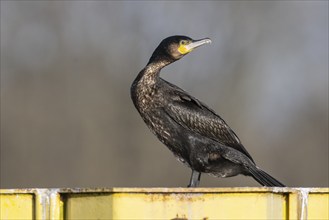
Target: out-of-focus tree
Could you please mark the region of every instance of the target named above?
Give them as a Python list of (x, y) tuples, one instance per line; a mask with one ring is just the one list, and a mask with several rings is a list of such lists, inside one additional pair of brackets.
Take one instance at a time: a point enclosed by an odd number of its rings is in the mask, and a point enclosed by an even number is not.
[[(274, 176), (290, 186), (328, 186), (328, 1), (304, 1), (188, 2), (180, 1), (176, 2), (48, 1), (1, 1), (1, 176), (0, 180), (1, 188), (33, 187), (140, 186), (185, 186), (190, 174), (189, 170), (177, 162), (171, 154), (148, 130), (133, 107), (129, 95), (130, 84), (147, 62), (154, 49), (162, 39), (170, 35), (183, 34), (193, 38), (210, 37), (213, 41), (212, 45), (199, 49), (162, 71), (162, 76), (183, 88), (206, 103), (218, 112), (236, 132), (258, 164)], [(203, 176), (202, 186), (258, 186), (251, 178), (237, 177), (223, 180)]]

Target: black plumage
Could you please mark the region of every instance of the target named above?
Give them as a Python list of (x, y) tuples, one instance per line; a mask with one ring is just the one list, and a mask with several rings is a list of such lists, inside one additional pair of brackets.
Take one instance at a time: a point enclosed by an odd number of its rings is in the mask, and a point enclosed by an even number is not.
[(178, 60), (190, 52), (197, 47), (211, 42), (210, 39), (193, 40), (185, 36), (172, 36), (163, 40), (154, 52), (145, 68), (138, 74), (131, 87), (131, 97), (135, 106), (146, 124), (150, 129), (159, 139), (163, 143), (171, 150), (178, 159), (192, 169), (192, 173), (189, 186), (194, 187), (198, 186), (200, 181), (201, 173), (206, 173), (214, 175), (218, 177), (230, 177), (240, 174), (251, 176), (263, 186), (284, 186), (284, 185), (256, 166), (251, 156), (244, 147), (238, 137), (222, 118), (206, 105), (183, 90), (161, 78), (159, 75), (162, 68)]

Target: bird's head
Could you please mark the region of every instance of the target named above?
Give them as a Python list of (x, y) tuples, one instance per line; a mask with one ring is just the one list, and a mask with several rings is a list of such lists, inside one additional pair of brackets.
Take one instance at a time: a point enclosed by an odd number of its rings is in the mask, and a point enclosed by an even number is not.
[(194, 40), (189, 37), (185, 36), (172, 36), (167, 38), (166, 38), (161, 42), (152, 55), (149, 62), (158, 61), (165, 61), (170, 62), (170, 63), (180, 59), (181, 58), (185, 55), (189, 53), (194, 49), (208, 43), (211, 43), (211, 40), (208, 38), (206, 38), (198, 40)]

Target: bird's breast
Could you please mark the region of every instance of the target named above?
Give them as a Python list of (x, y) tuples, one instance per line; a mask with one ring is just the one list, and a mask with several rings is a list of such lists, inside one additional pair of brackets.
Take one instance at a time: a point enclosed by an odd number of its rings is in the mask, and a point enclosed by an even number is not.
[(164, 103), (163, 95), (161, 92), (161, 88), (157, 83), (157, 82), (153, 80), (146, 77), (145, 78), (143, 77), (137, 82), (132, 86), (132, 97), (134, 96), (133, 100), (135, 105), (138, 110), (138, 111), (143, 112), (151, 111), (162, 106)]
[(157, 138), (171, 150), (181, 161), (185, 161), (187, 159), (182, 155), (186, 155), (184, 144), (182, 143), (186, 139), (182, 136), (185, 134), (181, 132), (182, 128), (175, 122), (173, 120), (169, 115), (164, 112), (164, 107), (167, 105), (170, 98), (165, 86), (160, 83), (150, 83), (144, 79), (140, 79), (138, 83), (133, 84), (131, 92), (134, 103), (143, 120), (148, 127)]

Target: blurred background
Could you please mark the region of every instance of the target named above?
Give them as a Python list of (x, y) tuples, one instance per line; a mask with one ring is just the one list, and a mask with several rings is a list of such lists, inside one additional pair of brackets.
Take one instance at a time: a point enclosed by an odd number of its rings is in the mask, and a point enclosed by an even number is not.
[[(328, 1), (230, 1), (191, 2), (179, 1), (167, 2), (133, 1), (1, 1), (1, 188), (40, 187), (186, 187), (190, 177), (190, 170), (176, 160), (168, 149), (149, 131), (132, 104), (129, 93), (131, 84), (138, 73), (146, 64), (153, 51), (163, 38), (173, 35), (186, 35), (196, 39), (210, 37), (213, 43), (197, 50), (162, 71), (162, 77), (179, 86), (204, 102), (222, 116), (240, 138), (259, 166), (289, 186), (312, 187), (328, 187)], [(241, 176), (224, 179), (203, 175), (201, 183), (202, 187), (259, 186), (252, 178)]]

